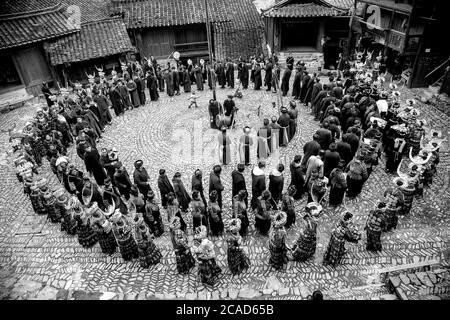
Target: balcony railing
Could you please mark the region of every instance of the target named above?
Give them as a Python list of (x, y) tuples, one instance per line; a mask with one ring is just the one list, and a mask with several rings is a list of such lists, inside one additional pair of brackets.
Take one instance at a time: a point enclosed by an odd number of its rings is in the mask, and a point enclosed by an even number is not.
[(208, 50), (208, 42), (206, 41), (202, 41), (204, 42), (193, 42), (189, 43), (175, 44), (174, 47), (175, 50), (181, 52), (195, 51), (204, 50)]

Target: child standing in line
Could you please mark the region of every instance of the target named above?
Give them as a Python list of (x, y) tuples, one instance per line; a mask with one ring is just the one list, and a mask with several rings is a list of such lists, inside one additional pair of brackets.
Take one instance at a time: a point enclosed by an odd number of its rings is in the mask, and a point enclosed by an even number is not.
[(191, 108), (192, 105), (195, 105), (196, 108), (198, 108), (196, 100), (199, 96), (196, 95), (194, 90), (193, 92), (192, 90), (192, 92), (189, 98), (190, 102), (189, 106), (187, 107), (190, 108)]

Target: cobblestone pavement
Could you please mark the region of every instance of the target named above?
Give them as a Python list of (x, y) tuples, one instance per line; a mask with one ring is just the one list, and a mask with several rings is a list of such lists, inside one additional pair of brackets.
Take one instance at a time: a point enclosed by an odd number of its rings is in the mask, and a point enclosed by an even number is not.
[[(214, 239), (218, 263), (224, 272), (215, 288), (204, 287), (197, 277), (197, 267), (185, 276), (177, 274), (173, 249), (167, 232), (154, 242), (161, 248), (163, 256), (161, 263), (146, 270), (141, 268), (138, 261), (124, 262), (119, 253), (109, 256), (102, 254), (98, 244), (90, 249), (81, 248), (76, 238), (61, 232), (59, 227), (34, 214), (29, 199), (23, 194), (8, 154), (7, 134), (2, 132), (0, 138), (3, 148), (0, 158), (0, 180), (2, 187), (0, 193), (0, 290), (2, 296), (15, 299), (32, 298), (113, 299), (122, 298), (233, 298), (237, 297), (303, 299), (313, 290), (321, 288), (328, 297), (336, 299), (370, 299), (388, 293), (377, 281), (377, 274), (387, 267), (431, 260), (441, 261), (449, 247), (450, 205), (449, 170), (450, 156), (447, 142), (441, 149), (441, 160), (432, 187), (426, 190), (422, 200), (415, 200), (411, 214), (400, 218), (398, 229), (382, 235), (383, 253), (376, 254), (365, 251), (365, 234), (359, 244), (347, 244), (348, 251), (341, 265), (335, 268), (322, 266), (322, 259), (332, 228), (337, 222), (344, 208), (331, 209), (325, 208), (319, 223), (317, 252), (312, 260), (303, 263), (289, 262), (285, 271), (275, 271), (269, 267), (268, 238), (254, 234), (252, 213), (250, 235), (245, 241), (251, 260), (251, 268), (239, 276), (232, 276), (227, 267), (226, 243), (222, 237)], [(157, 190), (156, 180), (159, 168), (165, 168), (169, 177), (179, 170), (186, 187), (190, 190), (190, 178), (196, 167), (203, 170), (206, 190), (210, 169), (217, 160), (202, 162), (202, 156), (193, 150), (210, 150), (214, 137), (209, 128), (207, 106), (212, 94), (208, 91), (197, 92), (199, 109), (187, 109), (189, 95), (185, 94), (171, 98), (163, 94), (158, 102), (148, 102), (146, 106), (131, 111), (113, 120), (113, 124), (108, 127), (99, 146), (117, 147), (120, 158), (131, 174), (134, 160), (141, 158), (152, 179), (152, 189)], [(259, 126), (263, 118), (277, 114), (277, 110), (272, 108), (271, 102), (276, 100), (275, 94), (243, 89), (244, 99), (235, 99), (239, 108), (236, 133), (240, 133), (243, 125)], [(381, 160), (358, 198), (347, 203), (347, 207), (355, 214), (356, 222), (362, 229), (369, 211), (394, 177), (384, 173), (384, 159)], [(298, 133), (288, 147), (281, 149), (280, 155), (286, 165), (292, 160), (295, 154), (302, 154), (303, 144), (310, 140), (318, 126), (305, 106), (299, 106)], [(449, 117), (427, 105), (418, 105), (430, 126), (439, 128), (448, 136)], [(3, 130), (15, 123), (22, 126), (35, 112), (30, 108), (21, 108), (0, 116), (0, 126)], [(235, 157), (234, 163), (224, 167), (222, 177), (225, 187), (224, 216), (225, 224), (230, 218), (231, 173), (237, 162)], [(307, 200), (303, 199), (297, 203), (297, 226), (288, 232), (288, 243), (293, 244), (302, 223), (302, 212)], [(276, 293), (263, 289), (268, 278), (281, 283)], [(217, 89), (218, 100), (223, 101), (230, 89)], [(82, 168), (84, 168), (72, 148), (68, 156)], [(279, 160), (269, 159), (266, 170), (267, 174)], [(246, 171), (247, 186), (251, 187), (250, 166)], [(203, 142), (188, 140), (193, 136), (203, 136)], [(51, 174), (47, 174), (52, 184), (57, 184), (57, 179)], [(285, 185), (290, 183), (290, 175), (287, 166)], [(403, 98), (413, 95), (410, 91), (403, 90)], [(42, 171), (50, 172), (47, 162)], [(164, 212), (165, 227), (168, 231), (166, 216)], [(261, 104), (260, 117), (256, 110)], [(191, 217), (184, 217), (191, 224)]]

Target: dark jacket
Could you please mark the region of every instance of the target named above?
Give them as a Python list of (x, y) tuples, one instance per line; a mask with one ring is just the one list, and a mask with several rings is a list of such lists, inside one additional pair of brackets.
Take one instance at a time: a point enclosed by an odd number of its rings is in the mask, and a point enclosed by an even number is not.
[(329, 178), (331, 171), (338, 166), (340, 160), (340, 156), (338, 152), (336, 151), (327, 150), (325, 153), (323, 160), (324, 164), (324, 175)]
[(246, 187), (246, 183), (243, 174), (236, 170), (234, 170), (231, 175), (232, 177), (232, 197), (233, 197), (238, 194), (240, 190), (247, 190)]

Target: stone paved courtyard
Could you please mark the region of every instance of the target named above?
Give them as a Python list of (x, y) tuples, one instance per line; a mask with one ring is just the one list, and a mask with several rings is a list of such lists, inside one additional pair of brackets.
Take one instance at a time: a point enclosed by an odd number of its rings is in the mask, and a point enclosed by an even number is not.
[[(10, 156), (7, 132), (1, 132), (0, 137), (2, 147), (0, 158), (0, 297), (13, 299), (36, 298), (46, 299), (67, 298), (97, 299), (104, 293), (102, 298), (184, 298), (188, 299), (223, 298), (275, 298), (304, 299), (308, 293), (320, 288), (327, 297), (335, 299), (368, 299), (388, 293), (385, 287), (380, 284), (378, 274), (389, 267), (434, 260), (443, 262), (448, 255), (450, 235), (450, 177), (449, 170), (450, 158), (448, 142), (441, 149), (441, 160), (432, 187), (426, 190), (422, 200), (415, 199), (411, 214), (400, 218), (397, 230), (382, 234), (383, 252), (376, 254), (365, 251), (365, 234), (359, 244), (347, 244), (347, 255), (336, 269), (322, 266), (322, 257), (333, 228), (344, 208), (325, 209), (319, 220), (318, 244), (315, 257), (306, 263), (290, 262), (285, 271), (275, 271), (269, 267), (268, 238), (255, 235), (253, 226), (254, 218), (250, 213), (250, 234), (245, 241), (251, 261), (251, 268), (239, 276), (232, 276), (227, 266), (225, 241), (223, 237), (214, 238), (218, 263), (224, 272), (215, 288), (204, 287), (197, 278), (197, 267), (185, 276), (177, 275), (174, 254), (168, 233), (166, 213), (163, 209), (166, 234), (154, 241), (164, 254), (161, 263), (148, 269), (141, 269), (138, 261), (124, 262), (119, 253), (109, 256), (102, 254), (99, 244), (88, 250), (80, 246), (76, 238), (61, 232), (59, 224), (53, 224), (33, 212), (29, 199), (23, 194), (21, 184), (17, 181)], [(132, 174), (134, 160), (142, 159), (152, 179), (152, 187), (160, 200), (156, 182), (159, 168), (165, 168), (170, 179), (176, 171), (180, 171), (186, 188), (190, 190), (192, 172), (198, 168), (203, 169), (205, 190), (208, 186), (209, 172), (218, 160), (207, 160), (215, 137), (209, 129), (207, 107), (212, 92), (197, 92), (199, 109), (187, 109), (189, 95), (185, 94), (171, 98), (162, 93), (159, 102), (148, 102), (146, 106), (128, 112), (123, 116), (114, 119), (112, 125), (108, 127), (98, 147), (117, 147), (120, 159)], [(272, 108), (271, 102), (276, 100), (275, 94), (248, 89), (243, 91), (244, 99), (235, 99), (239, 110), (234, 137), (236, 141), (243, 125), (259, 127), (262, 119), (277, 114), (277, 110)], [(362, 232), (367, 215), (393, 178), (384, 172), (384, 157), (364, 187), (360, 196), (346, 205), (353, 212)], [(296, 154), (302, 154), (303, 144), (310, 140), (318, 125), (305, 107), (299, 106), (298, 132), (288, 147), (281, 149), (280, 158), (287, 167), (285, 173), (285, 187), (290, 183), (289, 163)], [(418, 104), (429, 126), (441, 129), (448, 138), (449, 117), (427, 105)], [(5, 129), (16, 123), (21, 127), (35, 112), (34, 108), (23, 107), (0, 116), (0, 128)], [(222, 180), (225, 186), (224, 203), (225, 225), (230, 218), (231, 172), (236, 167), (237, 156), (234, 163), (223, 167)], [(288, 245), (293, 244), (301, 227), (305, 198), (297, 203), (297, 225), (288, 232)], [(263, 291), (267, 278), (272, 283), (280, 281), (282, 289), (272, 296), (270, 290)], [(57, 182), (46, 161), (42, 170), (55, 186)], [(71, 147), (68, 157), (84, 170), (83, 164)], [(217, 89), (218, 100), (222, 102), (231, 90)], [(266, 170), (267, 175), (279, 161), (270, 157)], [(246, 170), (247, 188), (251, 187), (250, 166)], [(414, 95), (404, 88), (402, 99)], [(184, 218), (191, 225), (191, 217)], [(204, 149), (204, 158), (198, 151)]]

